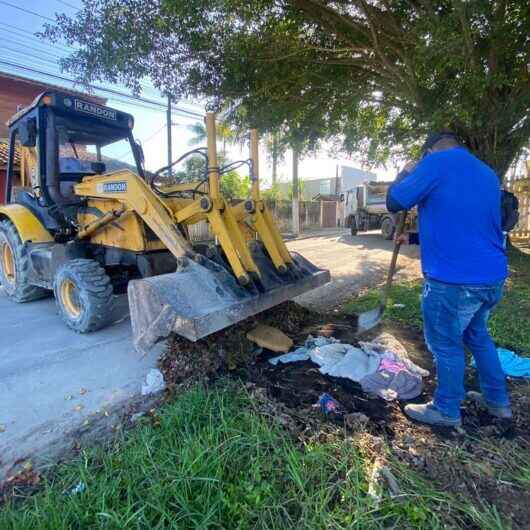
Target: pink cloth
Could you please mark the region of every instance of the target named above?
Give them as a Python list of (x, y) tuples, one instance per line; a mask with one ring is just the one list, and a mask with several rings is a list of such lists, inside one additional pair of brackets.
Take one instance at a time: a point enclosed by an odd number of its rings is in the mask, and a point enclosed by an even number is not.
[(387, 358), (383, 358), (380, 363), (379, 368), (378, 366), (378, 371), (382, 371), (385, 370), (392, 373), (396, 374), (407, 369), (404, 363)]

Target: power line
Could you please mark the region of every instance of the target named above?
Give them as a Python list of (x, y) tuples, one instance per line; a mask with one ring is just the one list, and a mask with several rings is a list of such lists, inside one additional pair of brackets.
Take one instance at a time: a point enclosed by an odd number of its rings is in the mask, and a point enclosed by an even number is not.
[[(166, 128), (166, 124), (165, 123), (162, 127), (157, 130), (147, 138), (143, 140), (140, 140), (142, 144), (146, 144), (151, 140), (164, 129)], [(131, 153), (130, 149), (129, 149), (121, 155), (115, 158), (118, 160), (121, 160), (129, 156)]]
[(0, 4), (7, 6), (25, 13), (33, 15), (52, 22), (55, 22), (55, 20), (51, 18), (31, 10), (20, 7), (10, 3), (3, 0), (0, 0)]
[[(22, 29), (12, 25), (0, 22), (0, 26), (2, 25), (26, 34), (14, 36), (22, 40), (22, 42), (11, 39), (12, 43), (31, 50), (40, 54), (52, 55), (58, 59), (67, 59), (67, 54), (71, 54), (77, 50), (72, 47), (67, 48), (62, 46), (55, 45), (45, 42)], [(140, 85), (144, 93), (151, 94), (151, 97), (159, 97), (159, 91), (150, 83), (140, 81)], [(36, 48), (23, 41), (28, 39), (33, 39), (37, 42), (31, 42), (32, 45), (49, 47), (55, 52), (45, 49)], [(51, 63), (56, 67), (56, 63), (51, 61), (46, 57), (38, 56), (32, 56), (40, 61)], [(26, 56), (27, 58), (28, 54), (18, 50), (10, 49), (6, 47), (10, 52)], [(9, 34), (9, 30), (0, 27), (0, 31), (2, 31)], [(192, 107), (198, 107), (194, 103), (188, 103)], [(165, 103), (159, 102), (161, 104), (165, 106)], [(183, 109), (182, 105), (180, 108)]]
[[(41, 39), (34, 34), (25, 29), (0, 21), (0, 26), (4, 26), (23, 34), (21, 35), (14, 35), (22, 40), (31, 39), (37, 42), (30, 42), (34, 45), (45, 46), (56, 51), (53, 53), (57, 58), (64, 59), (68, 57), (64, 54), (71, 54), (77, 51), (77, 49), (71, 46), (65, 46), (54, 43), (54, 44), (48, 42)], [(150, 92), (155, 94), (154, 97), (157, 97), (157, 89), (152, 84), (140, 81), (139, 83), (145, 93)], [(13, 41), (12, 42), (21, 46), (25, 46), (39, 53), (52, 54), (49, 50), (40, 50), (36, 48), (32, 48), (25, 42), (22, 43)], [(0, 28), (0, 30), (9, 33), (6, 29)], [(0, 3), (5, 3), (4, 0), (0, 0)], [(39, 16), (44, 16), (37, 13), (34, 13)], [(17, 51), (14, 53), (21, 53)], [(46, 59), (40, 59), (46, 61)]]
[(25, 35), (19, 35), (24, 38), (28, 38), (29, 37), (39, 42), (44, 45), (54, 48), (63, 50), (68, 53), (76, 49), (70, 46), (65, 46), (58, 44), (53, 44), (44, 41), (38, 37), (33, 33), (23, 28), (9, 24), (5, 22), (0, 22), (0, 25), (4, 26), (12, 30), (14, 30), (24, 34)]
[(69, 8), (76, 10), (74, 11), (78, 11), (81, 9), (77, 6), (75, 6), (63, 0), (57, 0), (57, 2), (66, 6), (67, 7), (71, 7)]
[[(136, 101), (154, 106), (158, 108), (166, 110), (166, 105), (157, 101), (139, 96), (135, 96), (131, 94), (124, 93), (114, 89), (100, 87), (91, 84), (87, 84), (88, 88), (117, 96), (124, 97)], [(0, 64), (13, 68), (17, 68), (29, 72), (47, 76), (64, 81), (75, 84), (75, 80), (56, 74), (44, 71), (39, 69), (21, 65), (0, 59)], [(179, 107), (175, 107), (175, 110), (179, 113), (184, 114), (184, 116), (198, 119), (202, 119), (203, 115), (193, 111)]]

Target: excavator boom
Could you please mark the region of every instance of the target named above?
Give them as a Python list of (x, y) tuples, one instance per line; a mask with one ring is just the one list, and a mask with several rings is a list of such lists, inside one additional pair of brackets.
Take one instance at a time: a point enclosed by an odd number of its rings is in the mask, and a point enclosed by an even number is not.
[[(80, 234), (90, 236), (93, 232), (123, 216), (133, 214), (139, 217), (175, 257), (177, 265), (175, 272), (130, 281), (127, 289), (135, 347), (144, 353), (156, 342), (172, 333), (176, 333), (194, 341), (329, 282), (329, 272), (317, 268), (300, 255), (289, 252), (272, 217), (260, 195), (259, 183), (258, 138), (256, 131), (251, 132), (251, 191), (249, 199), (234, 206), (222, 196), (216, 150), (215, 116), (208, 113), (206, 121), (208, 136), (208, 192), (195, 199), (170, 199), (168, 193), (160, 195), (140, 177), (128, 170), (86, 178), (74, 188), (78, 196), (115, 201), (122, 205), (94, 223), (83, 228)], [(210, 246), (205, 253), (194, 249), (182, 228), (206, 220), (218, 244)], [(178, 184), (169, 189), (179, 192), (186, 188)]]

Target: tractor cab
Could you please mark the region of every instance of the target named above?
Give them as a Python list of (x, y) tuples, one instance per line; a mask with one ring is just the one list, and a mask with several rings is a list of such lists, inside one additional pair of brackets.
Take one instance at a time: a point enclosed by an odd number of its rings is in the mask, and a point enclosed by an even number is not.
[[(49, 231), (68, 233), (75, 221), (77, 209), (83, 204), (83, 200), (74, 194), (74, 185), (81, 182), (84, 177), (107, 173), (127, 168), (144, 177), (142, 148), (135, 142), (132, 133), (134, 122), (132, 115), (68, 94), (57, 92), (45, 92), (36, 98), (32, 104), (18, 112), (9, 122), (9, 153), (5, 194), (7, 203), (16, 202), (29, 208)], [(16, 143), (21, 146), (24, 171), (22, 186), (15, 188), (13, 163)]]

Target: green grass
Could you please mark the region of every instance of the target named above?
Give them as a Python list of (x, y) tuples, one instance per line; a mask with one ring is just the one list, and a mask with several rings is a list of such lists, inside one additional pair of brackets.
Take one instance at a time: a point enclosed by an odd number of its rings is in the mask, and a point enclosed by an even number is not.
[[(340, 436), (336, 441), (298, 445), (256, 411), (253, 400), (238, 385), (222, 382), (208, 388), (197, 386), (161, 409), (157, 417), (145, 419), (142, 425), (126, 434), (112, 446), (82, 453), (75, 461), (57, 468), (38, 493), (30, 497), (13, 499), (0, 510), (0, 528), (21, 530), (54, 529), (198, 529), (215, 528), (238, 529), (441, 528), (448, 524), (458, 528), (471, 520), (488, 529), (496, 514), (489, 508), (479, 512), (447, 494), (435, 491), (408, 470), (400, 474), (401, 485), (405, 494), (399, 502), (386, 498), (378, 505), (368, 496), (365, 461), (353, 442)], [(67, 493), (80, 481), (86, 484), (86, 491), (75, 494)]]
[[(514, 249), (510, 253), (510, 267), (511, 275), (507, 282), (503, 299), (492, 314), (489, 325), (491, 334), (497, 345), (513, 350), (521, 354), (530, 355), (530, 255)], [(420, 304), (421, 282), (398, 283), (392, 286), (387, 310), (385, 314), (385, 320), (401, 323), (421, 329), (422, 325), (421, 309)], [(344, 308), (344, 312), (357, 313), (376, 307), (380, 299), (380, 292), (376, 290), (371, 290), (363, 295), (348, 302)], [(405, 305), (405, 308), (393, 307), (396, 303)]]

